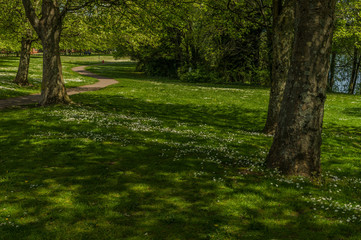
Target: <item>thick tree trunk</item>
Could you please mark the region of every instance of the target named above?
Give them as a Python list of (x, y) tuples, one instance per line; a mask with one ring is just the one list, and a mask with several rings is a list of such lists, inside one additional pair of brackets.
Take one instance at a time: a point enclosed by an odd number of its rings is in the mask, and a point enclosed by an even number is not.
[(14, 78), (14, 83), (15, 83), (21, 86), (27, 86), (29, 85), (28, 76), (30, 61), (30, 54), (32, 41), (31, 39), (23, 38), (21, 42), (21, 51), (19, 65), (17, 74), (15, 80)]
[(309, 177), (320, 174), (321, 137), (324, 108), (324, 103), (326, 99), (327, 75), (329, 68), (329, 59), (333, 32), (334, 12), (336, 0), (303, 0), (296, 3), (296, 17), (295, 40), (292, 55), (291, 67), (289, 73), (286, 85), (284, 98), (282, 102), (278, 125), (275, 135), (274, 141), (266, 161), (267, 166), (271, 168), (276, 168), (286, 175), (300, 175)]
[(350, 94), (354, 94), (356, 84), (359, 68), (359, 56), (357, 47), (355, 46), (354, 48), (353, 63), (351, 78), (350, 80), (348, 92)]
[(43, 37), (42, 35), (43, 55), (43, 73), (42, 88), (41, 92), (42, 98), (40, 104), (42, 105), (59, 104), (66, 104), (71, 102), (71, 101), (66, 92), (65, 86), (63, 78), (61, 61), (60, 54), (59, 44), (60, 38), (60, 30), (55, 30)]
[(334, 51), (333, 50), (331, 57), (331, 62), (329, 75), (328, 80), (327, 90), (330, 92), (334, 91), (333, 90), (333, 86), (335, 81), (334, 76), (335, 76), (336, 62), (337, 53)]
[(57, 103), (67, 104), (71, 102), (71, 101), (66, 92), (62, 72), (62, 68), (60, 58), (60, 47), (59, 49), (60, 36), (62, 28), (62, 22), (65, 15), (66, 11), (61, 12), (60, 10), (58, 1), (50, 0), (42, 0), (41, 18), (39, 18), (33, 5), (31, 0), (22, 0), (27, 17), (42, 41), (43, 49), (43, 73), (41, 97), (40, 105), (59, 104)]
[[(288, 71), (290, 66), (292, 49), (294, 38), (294, 8), (295, 0), (289, 0), (282, 9), (274, 10), (274, 14), (280, 14), (279, 16), (274, 17), (273, 42), (272, 75), (272, 79), (269, 104), (267, 118), (263, 132), (269, 134), (273, 134), (276, 128), (277, 124), (284, 91), (288, 75)], [(278, 2), (274, 1), (275, 7), (280, 7)]]

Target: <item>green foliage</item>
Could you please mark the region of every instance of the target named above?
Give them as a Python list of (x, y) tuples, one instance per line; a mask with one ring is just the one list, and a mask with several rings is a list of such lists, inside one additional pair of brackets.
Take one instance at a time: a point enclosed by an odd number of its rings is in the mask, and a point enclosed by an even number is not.
[[(336, 83), (332, 91), (341, 92), (348, 92), (348, 87), (351, 80), (352, 73), (355, 69), (354, 62), (361, 62), (361, 53), (360, 55), (361, 47), (361, 20), (360, 15), (361, 5), (359, 1), (355, 0), (350, 0), (346, 1), (340, 1), (337, 3), (336, 16), (336, 21), (333, 42), (333, 52), (337, 54), (335, 70), (335, 79)], [(355, 86), (358, 91), (360, 91), (360, 86)]]
[(32, 28), (26, 18), (22, 5), (21, 0), (2, 0), (0, 3), (1, 12), (0, 10), (0, 50), (4, 50), (14, 52), (20, 51), (22, 38), (33, 39), (37, 39), (36, 34), (32, 30)]
[[(180, 78), (187, 81), (194, 81), (198, 79), (202, 81), (209, 81), (209, 76), (205, 76), (203, 69), (211, 68), (218, 73), (210, 75), (220, 75), (217, 81), (265, 84), (269, 83), (269, 76), (265, 74), (260, 78), (258, 73), (268, 72), (270, 62), (268, 58), (269, 44), (262, 44), (271, 40), (263, 34), (270, 31), (270, 24), (268, 20), (270, 13), (266, 5), (260, 10), (258, 5), (248, 4), (243, 1), (225, 1), (201, 1), (195, 2), (167, 1), (162, 4), (151, 3), (142, 5), (134, 2), (132, 7), (137, 10), (138, 15), (129, 17), (134, 20), (128, 21), (128, 25), (124, 24), (115, 35), (118, 41), (117, 56), (128, 55), (139, 62), (142, 70), (151, 75), (174, 76), (177, 71)], [(196, 71), (191, 73), (184, 70), (190, 67)], [(265, 19), (259, 19), (262, 12)], [(178, 8), (172, 8), (174, 4)], [(266, 0), (265, 4), (269, 4)]]
[(63, 24), (62, 39), (61, 38), (60, 48), (63, 49), (89, 50), (91, 49), (101, 51), (112, 50), (116, 47), (112, 45), (112, 37), (111, 24), (114, 24), (114, 20), (113, 22), (111, 17), (116, 16), (111, 9), (101, 9), (94, 7), (89, 7), (78, 10), (75, 14), (67, 14)]
[(358, 0), (351, 0), (349, 1), (339, 1), (337, 5), (337, 11), (336, 16), (337, 18), (335, 31), (334, 36), (334, 48), (345, 51), (348, 47), (351, 55), (355, 44), (359, 49), (361, 46), (361, 20), (360, 16), (361, 4)]
[(218, 74), (214, 71), (208, 69), (202, 68), (195, 69), (193, 70), (190, 66), (188, 69), (184, 67), (181, 69), (179, 69), (179, 79), (183, 82), (203, 83), (218, 83), (222, 82), (222, 80), (219, 74)]

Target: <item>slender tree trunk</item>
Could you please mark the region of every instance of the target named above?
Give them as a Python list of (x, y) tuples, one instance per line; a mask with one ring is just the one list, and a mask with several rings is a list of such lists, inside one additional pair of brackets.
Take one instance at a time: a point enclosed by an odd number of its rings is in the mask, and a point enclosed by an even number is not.
[(324, 108), (324, 103), (326, 99), (327, 75), (329, 68), (329, 59), (333, 32), (334, 14), (336, 0), (304, 0), (297, 1), (296, 8), (295, 42), (293, 48), (291, 66), (288, 77), (282, 103), (278, 125), (273, 143), (266, 161), (267, 166), (271, 168), (276, 168), (286, 175), (300, 175), (309, 177), (320, 174), (321, 137)]
[(251, 73), (251, 84), (257, 85), (261, 85), (261, 80), (258, 72), (260, 67), (260, 42), (262, 30), (260, 29), (256, 29), (249, 33), (252, 40), (251, 45), (251, 46), (253, 53), (253, 57)]
[(272, 84), (273, 80), (272, 78), (273, 74), (273, 63), (272, 65), (273, 59), (273, 31), (270, 27), (268, 30), (267, 28), (267, 45), (268, 51), (267, 60), (267, 66), (269, 73), (269, 82), (266, 82), (267, 87), (268, 86)]
[(191, 55), (191, 64), (194, 69), (196, 69), (200, 63), (201, 58), (200, 57), (199, 50), (195, 44), (194, 41), (194, 39), (192, 39), (190, 47)]
[(336, 51), (333, 51), (331, 56), (331, 60), (329, 76), (328, 81), (327, 90), (330, 92), (334, 91), (333, 90), (333, 86), (335, 81), (334, 77), (335, 75), (336, 63), (336, 59), (337, 55)]
[[(274, 134), (277, 124), (284, 91), (288, 74), (288, 71), (290, 66), (292, 49), (294, 38), (294, 8), (295, 0), (289, 0), (281, 10), (274, 9), (274, 14), (281, 14), (278, 16), (274, 16), (273, 43), (272, 73), (272, 77), (270, 95), (267, 118), (263, 132), (269, 134)], [(280, 7), (278, 2), (274, 0), (274, 8)]]
[(355, 81), (355, 83), (352, 90), (352, 94), (355, 94), (355, 92), (357, 81), (358, 76), (361, 63), (361, 59), (359, 57), (357, 67), (355, 75), (354, 83)]
[(356, 69), (354, 75), (353, 81), (353, 85), (351, 90), (351, 94), (355, 94), (355, 92), (357, 81), (358, 76), (361, 63), (361, 60), (360, 56), (358, 56)]
[(356, 46), (354, 48), (353, 60), (353, 64), (351, 77), (349, 85), (348, 93), (350, 94), (354, 94), (358, 72), (359, 63), (358, 50)]
[(21, 51), (19, 65), (17, 74), (15, 80), (14, 78), (14, 83), (15, 83), (21, 86), (27, 86), (29, 85), (28, 76), (30, 61), (30, 56), (32, 40), (24, 37), (21, 42)]

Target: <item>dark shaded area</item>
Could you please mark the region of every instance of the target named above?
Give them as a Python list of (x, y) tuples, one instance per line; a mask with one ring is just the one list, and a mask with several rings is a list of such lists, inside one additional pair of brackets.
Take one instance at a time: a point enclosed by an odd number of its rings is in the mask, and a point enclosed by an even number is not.
[(348, 108), (344, 109), (343, 113), (344, 113), (351, 116), (357, 117), (361, 117), (361, 108)]

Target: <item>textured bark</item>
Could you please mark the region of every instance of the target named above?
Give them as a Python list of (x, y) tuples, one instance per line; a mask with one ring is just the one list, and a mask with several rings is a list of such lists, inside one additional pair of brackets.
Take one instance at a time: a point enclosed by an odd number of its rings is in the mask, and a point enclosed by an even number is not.
[(21, 42), (21, 49), (19, 65), (17, 74), (15, 80), (14, 78), (14, 83), (15, 83), (21, 86), (26, 86), (30, 85), (28, 80), (28, 76), (30, 61), (30, 56), (32, 40), (24, 37)]
[(57, 29), (50, 33), (50, 39), (46, 38), (46, 36), (42, 37), (43, 53), (43, 67), (42, 94), (42, 99), (40, 103), (41, 105), (45, 105), (61, 103), (71, 103), (70, 99), (67, 94), (66, 91), (63, 78), (61, 61), (60, 56), (59, 44), (60, 38), (60, 29)]
[(336, 0), (303, 0), (296, 3), (296, 11), (295, 41), (293, 46), (291, 66), (286, 85), (284, 98), (282, 102), (279, 120), (275, 135), (274, 141), (266, 160), (267, 166), (271, 168), (278, 168), (283, 174), (290, 175), (300, 175), (309, 177), (320, 174), (320, 149), (322, 141), (321, 137), (324, 106), (326, 98), (327, 75), (329, 68), (329, 60), (333, 31), (334, 13)]
[(327, 90), (330, 92), (334, 91), (333, 90), (333, 86), (335, 81), (334, 76), (335, 76), (336, 62), (337, 53), (334, 51), (333, 51), (331, 56), (331, 60), (329, 76), (328, 81)]
[(40, 105), (47, 105), (60, 103), (65, 104), (70, 103), (71, 101), (66, 92), (65, 86), (62, 73), (62, 68), (60, 58), (60, 50), (59, 45), (62, 27), (62, 22), (64, 15), (59, 8), (58, 1), (50, 0), (42, 0), (41, 19), (37, 16), (34, 8), (30, 0), (22, 0), (28, 18), (41, 40), (43, 48), (43, 74)]
[(290, 0), (281, 9), (275, 10), (276, 7), (280, 8), (279, 3), (274, 2), (274, 15), (279, 14), (278, 16), (274, 16), (273, 43), (272, 49), (273, 54), (272, 63), (272, 78), (267, 118), (263, 132), (269, 134), (273, 134), (276, 128), (277, 124), (284, 91), (288, 75), (288, 71), (290, 66), (292, 49), (294, 38), (294, 8), (295, 0)]

